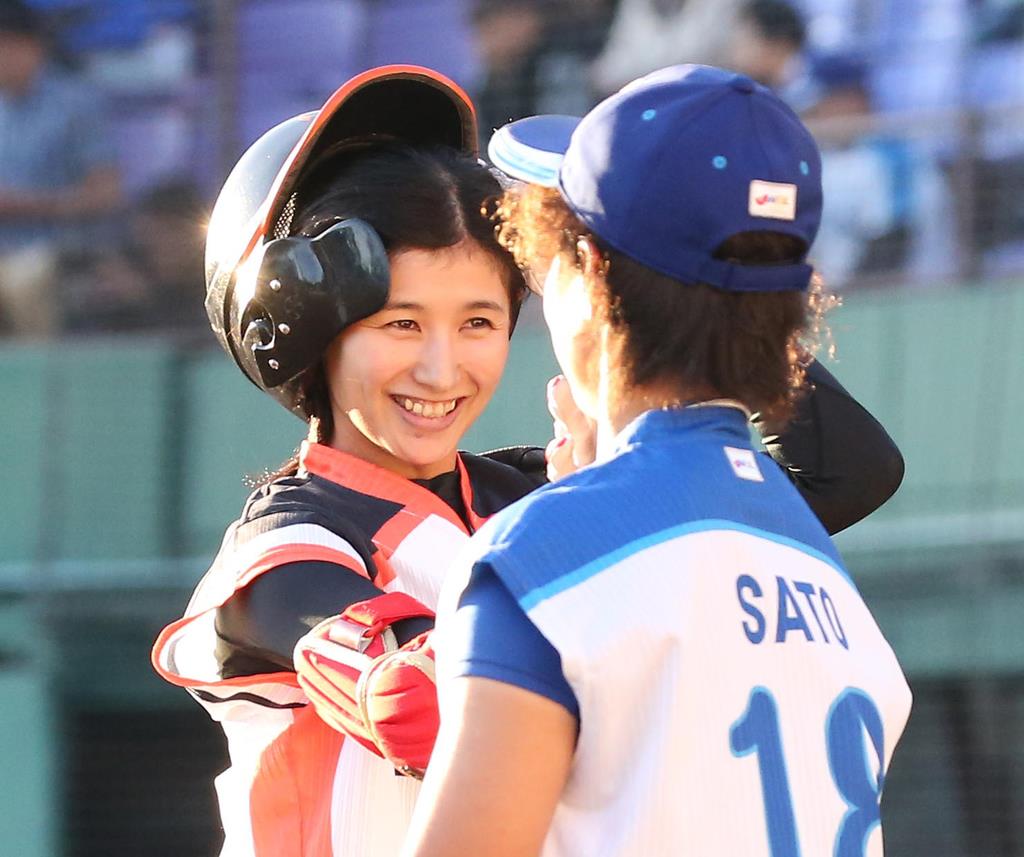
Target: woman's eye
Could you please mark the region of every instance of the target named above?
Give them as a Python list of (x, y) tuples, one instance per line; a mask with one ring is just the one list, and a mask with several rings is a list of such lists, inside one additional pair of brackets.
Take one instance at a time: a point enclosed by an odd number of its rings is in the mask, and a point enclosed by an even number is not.
[(398, 330), (411, 331), (418, 329), (415, 321), (411, 319), (400, 319), (388, 323), (388, 326)]
[(474, 330), (493, 329), (496, 327), (490, 319), (483, 317), (477, 317), (471, 319), (467, 322), (467, 326)]

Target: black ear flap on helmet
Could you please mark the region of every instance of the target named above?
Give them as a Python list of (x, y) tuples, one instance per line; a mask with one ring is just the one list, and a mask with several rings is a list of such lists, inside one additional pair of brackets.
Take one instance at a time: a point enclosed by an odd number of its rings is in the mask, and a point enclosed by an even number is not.
[[(272, 240), (266, 244), (253, 283), (236, 282), (232, 309), (231, 328), (242, 333), (235, 358), (248, 377), (281, 401), (276, 391), (280, 389), (285, 407), (294, 407), (292, 391), (280, 388), (318, 362), (330, 341), (351, 323), (376, 313), (386, 303), (389, 290), (389, 266), (387, 252), (376, 231), (362, 220), (350, 219), (337, 223), (313, 239), (298, 236)], [(247, 292), (251, 297), (240, 299)]]

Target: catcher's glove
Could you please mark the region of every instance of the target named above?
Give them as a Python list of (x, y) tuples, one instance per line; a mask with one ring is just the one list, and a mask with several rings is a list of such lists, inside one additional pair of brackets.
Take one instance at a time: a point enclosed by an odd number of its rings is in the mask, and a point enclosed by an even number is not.
[(404, 593), (388, 593), (350, 606), (341, 614), (322, 621), (299, 640), (293, 654), (299, 682), (322, 719), (388, 761), (404, 774), (421, 777), (427, 766), (435, 741), (439, 723), (434, 670), (434, 656), (428, 630), (399, 647), (391, 626), (397, 621), (414, 617), (434, 617), (431, 610)]

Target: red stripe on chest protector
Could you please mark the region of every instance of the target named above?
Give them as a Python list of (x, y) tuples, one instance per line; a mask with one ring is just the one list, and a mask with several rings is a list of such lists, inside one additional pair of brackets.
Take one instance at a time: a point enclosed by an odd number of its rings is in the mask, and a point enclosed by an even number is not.
[(250, 791), (249, 801), (255, 857), (332, 857), (331, 810), (334, 783), (344, 736), (330, 727), (316, 715), (313, 705), (296, 712), (294, 722), (266, 747), (261, 756)]

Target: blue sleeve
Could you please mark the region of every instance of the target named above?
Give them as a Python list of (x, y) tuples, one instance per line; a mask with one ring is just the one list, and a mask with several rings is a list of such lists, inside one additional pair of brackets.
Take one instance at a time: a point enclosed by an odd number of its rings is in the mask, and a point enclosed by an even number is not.
[(452, 676), (484, 677), (519, 687), (558, 702), (579, 720), (579, 706), (574, 693), (563, 673), (559, 653), (527, 616), (513, 596), (488, 565), (479, 562), (473, 569), (469, 583), (462, 595), (457, 610), (445, 628), (447, 644), (451, 647)]

